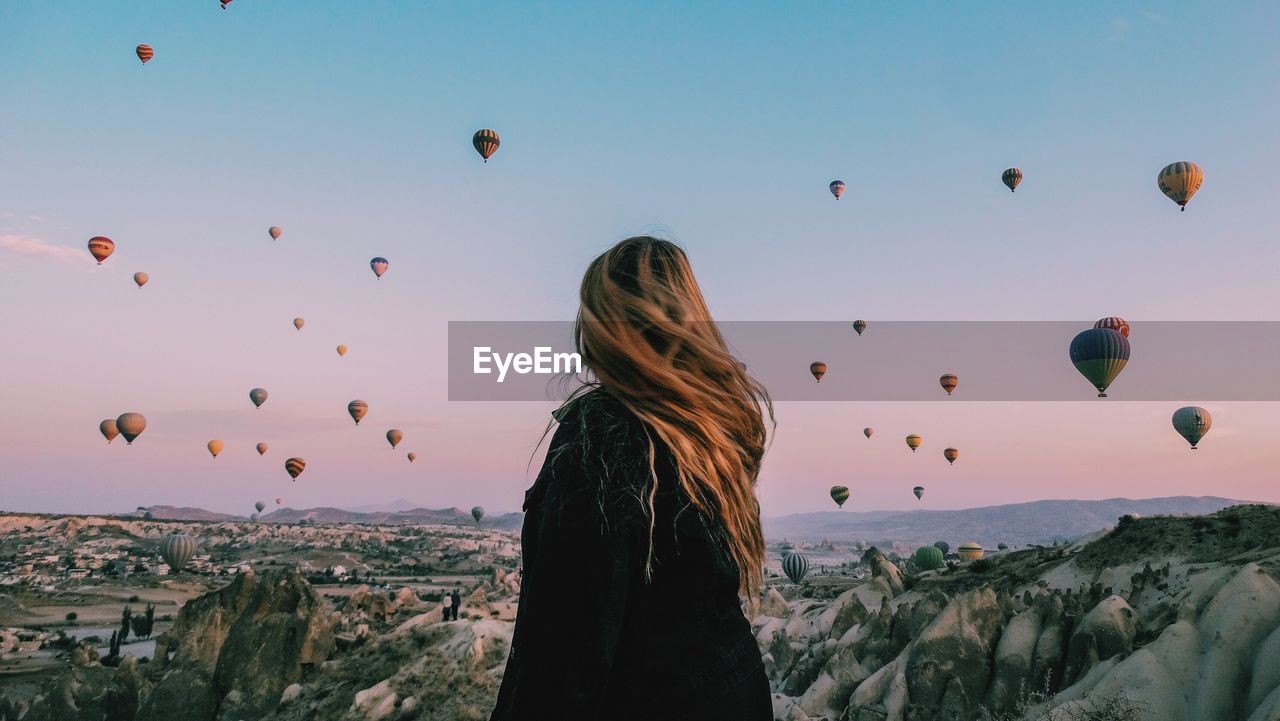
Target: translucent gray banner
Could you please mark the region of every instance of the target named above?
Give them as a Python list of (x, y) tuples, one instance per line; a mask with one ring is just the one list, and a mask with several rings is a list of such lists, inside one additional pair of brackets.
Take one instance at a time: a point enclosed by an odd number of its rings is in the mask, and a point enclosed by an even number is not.
[[(860, 336), (847, 321), (732, 321), (717, 323), (731, 349), (777, 401), (1098, 401), (1280, 401), (1280, 322), (1226, 321), (1131, 321), (1130, 359), (1102, 398), (1073, 365), (1068, 350), (1075, 335), (1094, 326), (1093, 321), (871, 321)], [(542, 401), (563, 399), (577, 384), (573, 362), (572, 321), (453, 321), (449, 323), (449, 400), (454, 401)], [(950, 396), (939, 382), (943, 374), (954, 374), (959, 381)], [(814, 361), (827, 364), (820, 383), (809, 371)]]

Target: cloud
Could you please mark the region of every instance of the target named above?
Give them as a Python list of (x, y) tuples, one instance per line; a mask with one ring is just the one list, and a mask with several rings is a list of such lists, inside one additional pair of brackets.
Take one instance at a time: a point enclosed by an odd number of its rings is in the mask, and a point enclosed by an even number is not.
[(90, 256), (84, 251), (66, 246), (53, 244), (37, 237), (18, 234), (0, 234), (0, 250), (6, 251), (20, 255), (40, 257), (63, 262), (83, 264), (92, 262)]

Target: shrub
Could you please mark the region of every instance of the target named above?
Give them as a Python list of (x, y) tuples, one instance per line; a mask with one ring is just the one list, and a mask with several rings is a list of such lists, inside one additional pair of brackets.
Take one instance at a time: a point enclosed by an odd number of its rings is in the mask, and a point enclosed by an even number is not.
[(78, 613), (74, 611), (70, 611), (65, 616), (65, 620), (69, 622), (75, 622), (78, 618)]

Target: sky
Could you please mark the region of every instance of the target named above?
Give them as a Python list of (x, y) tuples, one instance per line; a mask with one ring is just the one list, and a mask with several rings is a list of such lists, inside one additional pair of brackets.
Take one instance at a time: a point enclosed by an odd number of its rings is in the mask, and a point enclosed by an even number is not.
[[(1083, 320), (1277, 320), (1274, 128), (1280, 123), (1280, 16), (1269, 2), (997, 4), (562, 3), (232, 2), (0, 3), (0, 326), (6, 339), (0, 376), (0, 509), (98, 513), (164, 503), (248, 514), (255, 500), (283, 497), (287, 506), (355, 506), (406, 498), (425, 505), (516, 510), (534, 474), (551, 404), (449, 402), (445, 358), (449, 320), (571, 320), (582, 271), (593, 256), (629, 234), (662, 234), (686, 247), (714, 314), (723, 320)], [(765, 516), (830, 508), (829, 485), (851, 487), (849, 509), (956, 508), (1040, 499), (1212, 495), (1280, 502), (1273, 451), (1280, 405), (1191, 398), (1215, 413), (1212, 434), (1191, 454), (1168, 422), (1176, 403), (1098, 402), (1085, 392), (1078, 403), (782, 402), (758, 490)], [(1156, 189), (1158, 169), (1180, 159), (1200, 163), (1207, 179), (1184, 214)], [(102, 442), (97, 422), (127, 410), (145, 413), (149, 428), (132, 447)], [(485, 126), (501, 132), (502, 148), (485, 164), (470, 147), (471, 133)], [(116, 240), (116, 254), (96, 267), (84, 247), (94, 234)], [(1016, 164), (1026, 176), (1015, 195), (1000, 185), (1000, 171)], [(356, 428), (344, 410), (353, 397), (369, 401), (368, 419)], [(289, 455), (307, 458), (307, 471), (292, 484), (282, 468)], [(375, 254), (392, 262), (381, 281), (367, 267)], [(927, 444), (913, 457), (901, 440), (919, 432)], [(382, 437), (392, 426), (406, 433), (397, 452)], [(271, 393), (259, 410), (247, 401), (253, 386)], [(139, 42), (156, 49), (144, 67), (133, 52)], [(826, 190), (836, 177), (849, 185), (838, 202)], [(211, 437), (227, 443), (217, 460), (204, 451)], [(954, 467), (941, 459), (942, 446), (962, 449)], [(130, 280), (135, 270), (152, 277), (141, 291)]]

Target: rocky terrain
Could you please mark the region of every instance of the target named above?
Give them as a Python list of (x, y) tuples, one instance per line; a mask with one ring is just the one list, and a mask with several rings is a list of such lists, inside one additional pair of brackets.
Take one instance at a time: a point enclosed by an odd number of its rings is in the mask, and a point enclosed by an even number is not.
[[(1280, 712), (1280, 508), (1237, 505), (1205, 517), (1123, 517), (1115, 527), (1065, 545), (1001, 552), (973, 561), (949, 556), (943, 569), (920, 573), (913, 564), (869, 547), (855, 562), (861, 580), (816, 577), (797, 584), (772, 576), (753, 626), (773, 688), (775, 717), (787, 721), (1026, 721), (1277, 721)], [(48, 720), (186, 718), (194, 721), (246, 719), (418, 720), (486, 719), (502, 674), (519, 586), (518, 574), (500, 569), (467, 590), (460, 621), (443, 622), (438, 605), (404, 589), (393, 595), (362, 589), (330, 606), (292, 568), (241, 574), (231, 585), (188, 602), (157, 644), (154, 661), (102, 659), (86, 648), (74, 649), (68, 669), (28, 701), (0, 703), (0, 719)]]

